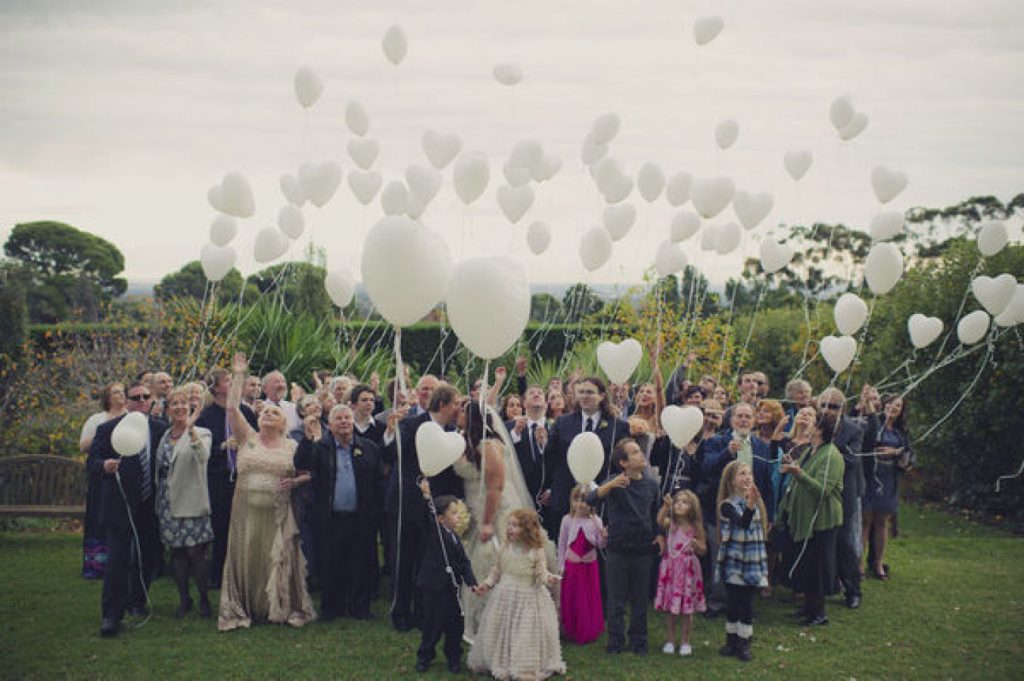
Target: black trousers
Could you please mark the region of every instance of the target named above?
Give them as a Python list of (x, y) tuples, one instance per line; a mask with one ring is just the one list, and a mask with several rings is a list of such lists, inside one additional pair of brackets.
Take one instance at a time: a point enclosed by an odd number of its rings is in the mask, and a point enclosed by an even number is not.
[(314, 551), (320, 571), (318, 578), (322, 594), (321, 609), (325, 618), (347, 614), (356, 617), (365, 617), (369, 615), (372, 582), (370, 564), (373, 547), (373, 529), (360, 513), (332, 513), (330, 521), (316, 525), (316, 541)]
[(608, 648), (622, 648), (624, 644), (625, 634), (625, 609), (628, 603), (630, 610), (630, 617), (628, 633), (630, 644), (634, 649), (647, 649), (647, 611), (649, 584), (653, 555), (649, 554), (638, 555), (608, 551), (606, 555), (605, 568), (609, 604), (607, 610)]
[(414, 587), (414, 581), (422, 555), (422, 537), (413, 512), (407, 509), (402, 518), (402, 527), (399, 528), (397, 512), (388, 513), (391, 534), (395, 539), (395, 554), (392, 566), (392, 593), (394, 605), (391, 614), (393, 620), (397, 624), (400, 619), (415, 625), (422, 611), (418, 601), (417, 591)]
[(428, 663), (434, 659), (436, 646), (443, 634), (445, 638), (444, 651), (446, 658), (449, 662), (459, 661), (462, 653), (461, 642), (464, 630), (464, 621), (454, 589), (450, 585), (441, 589), (424, 588), (420, 590), (420, 599), (423, 614), (421, 643), (417, 652), (417, 659)]
[(752, 586), (744, 586), (725, 583), (726, 601), (726, 622), (738, 623), (752, 625), (753, 619), (753, 601), (757, 588)]
[(210, 586), (214, 589), (220, 589), (227, 548), (231, 509), (235, 486), (226, 470), (223, 474), (219, 473), (208, 475), (208, 491), (211, 508), (211, 521), (214, 537), (212, 544), (210, 563)]
[(838, 578), (848, 597), (861, 596), (860, 552), (859, 550), (862, 539), (862, 527), (861, 499), (857, 499), (849, 508), (844, 503), (844, 523), (837, 531), (836, 544), (836, 565)]
[(127, 609), (146, 606), (146, 592), (160, 562), (162, 551), (155, 514), (149, 509), (134, 511), (133, 516), (139, 540), (138, 548), (131, 528), (106, 527), (106, 539), (108, 546), (108, 554), (104, 574), (101, 604), (102, 618), (120, 621)]

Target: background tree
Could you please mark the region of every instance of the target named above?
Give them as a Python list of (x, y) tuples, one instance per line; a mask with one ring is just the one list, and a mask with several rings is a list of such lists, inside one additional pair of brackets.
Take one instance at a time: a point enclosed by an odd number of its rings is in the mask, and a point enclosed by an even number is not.
[(27, 337), (28, 310), (26, 288), (30, 276), (25, 267), (12, 260), (0, 262), (0, 364), (5, 363), (4, 356), (15, 359), (19, 357)]
[(540, 293), (531, 295), (530, 320), (542, 322), (555, 319), (557, 315), (561, 312), (561, 302), (553, 295), (546, 293)]
[[(154, 295), (158, 301), (165, 302), (176, 297), (187, 297), (202, 301), (209, 285), (199, 260), (190, 262), (176, 272), (164, 276), (154, 288)], [(233, 268), (217, 285), (217, 297), (219, 302), (226, 303), (238, 301), (243, 283), (242, 277), (238, 270)], [(246, 290), (242, 300), (243, 304), (249, 304), (255, 301), (259, 292), (254, 284), (246, 283)]]
[(566, 323), (575, 323), (580, 321), (585, 317), (599, 313), (604, 307), (604, 303), (597, 293), (585, 283), (576, 283), (569, 287), (563, 296), (562, 302), (563, 318)]

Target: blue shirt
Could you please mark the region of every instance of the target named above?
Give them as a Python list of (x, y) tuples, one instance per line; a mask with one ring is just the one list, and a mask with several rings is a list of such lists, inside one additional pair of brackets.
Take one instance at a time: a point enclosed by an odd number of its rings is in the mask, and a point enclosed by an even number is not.
[(336, 512), (354, 512), (357, 507), (357, 495), (356, 484), (353, 466), (351, 445), (347, 447), (338, 444), (336, 450), (336, 472), (332, 508)]

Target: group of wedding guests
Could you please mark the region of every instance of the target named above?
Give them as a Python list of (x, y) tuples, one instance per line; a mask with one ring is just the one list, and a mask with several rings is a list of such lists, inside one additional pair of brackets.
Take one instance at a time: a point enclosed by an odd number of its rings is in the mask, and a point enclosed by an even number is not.
[[(104, 579), (101, 634), (116, 635), (124, 612), (145, 615), (148, 583), (159, 571), (166, 546), (179, 592), (178, 617), (191, 611), (190, 581), (197, 585), (200, 616), (212, 616), (209, 589), (220, 589), (218, 628), (228, 630), (265, 621), (301, 626), (317, 617), (309, 591), (321, 590), (319, 617), (369, 619), (381, 574), (390, 575), (390, 620), (398, 631), (423, 630), (416, 669), (427, 670), (442, 636), (450, 671), (461, 670), (461, 639), (472, 639), (469, 667), (501, 677), (544, 677), (564, 671), (558, 635), (586, 644), (607, 630), (607, 652), (648, 652), (647, 603), (667, 613), (664, 652), (688, 655), (693, 613), (726, 614), (726, 654), (751, 659), (753, 593), (778, 584), (803, 595), (802, 623), (826, 624), (825, 597), (844, 587), (847, 607), (859, 606), (862, 548), (869, 545), (868, 570), (886, 580), (887, 521), (896, 514), (899, 475), (912, 464), (903, 400), (865, 387), (855, 408), (848, 411), (841, 390), (829, 387), (815, 397), (805, 380), (790, 381), (784, 401), (772, 400), (763, 372), (741, 373), (735, 401), (711, 375), (690, 383), (686, 363), (662, 380), (629, 388), (577, 373), (544, 386), (527, 384), (525, 359), (517, 358), (513, 390), (502, 368), (481, 400), (479, 382), (465, 395), (429, 373), (408, 389), (393, 379), (381, 395), (376, 375), (367, 383), (318, 371), (308, 394), (280, 374), (251, 377), (245, 357), (238, 355), (230, 370), (216, 369), (201, 383), (176, 386), (166, 373), (147, 374), (128, 384), (110, 384), (101, 393), (102, 411), (90, 417), (81, 434), (92, 482), (87, 513), (84, 572)], [(428, 423), (461, 435), (465, 450), (454, 464), (426, 479), (420, 469), (416, 433)], [(664, 404), (694, 405), (703, 411), (704, 427), (684, 448), (675, 447), (659, 424)], [(596, 485), (577, 485), (567, 455), (575, 437), (594, 432), (605, 455)], [(147, 413), (149, 441), (137, 456), (119, 456), (110, 440), (125, 412)]]

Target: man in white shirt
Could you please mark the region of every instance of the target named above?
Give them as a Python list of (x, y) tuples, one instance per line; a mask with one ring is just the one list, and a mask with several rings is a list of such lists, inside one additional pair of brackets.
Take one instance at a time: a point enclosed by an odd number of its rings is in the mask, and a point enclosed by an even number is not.
[(517, 418), (508, 426), (526, 484), (532, 498), (536, 499), (543, 489), (544, 477), (544, 450), (548, 439), (546, 414), (547, 404), (543, 389), (534, 383), (527, 388), (523, 397), (524, 403), (525, 415)]
[(288, 431), (299, 428), (301, 422), (295, 404), (285, 399), (287, 388), (287, 382), (282, 372), (275, 370), (265, 375), (261, 381), (266, 403), (278, 406), (283, 410), (288, 421)]

